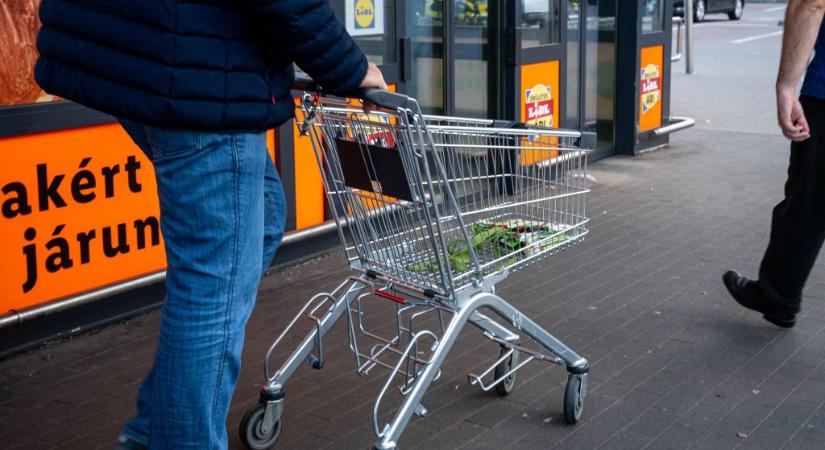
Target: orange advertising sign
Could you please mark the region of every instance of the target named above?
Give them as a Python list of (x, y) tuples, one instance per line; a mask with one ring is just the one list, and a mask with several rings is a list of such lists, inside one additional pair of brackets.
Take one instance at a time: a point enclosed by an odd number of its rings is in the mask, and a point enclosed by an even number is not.
[(658, 46), (646, 47), (641, 49), (640, 94), (639, 125), (639, 131), (647, 131), (661, 126), (662, 122), (662, 99), (663, 91), (662, 79), (663, 46)]
[[(560, 90), (559, 61), (547, 61), (530, 64), (526, 64), (521, 67), (521, 80), (520, 121), (530, 125), (546, 127), (557, 127), (558, 123), (560, 98), (559, 94)], [(527, 165), (554, 157), (556, 152), (544, 150), (526, 150), (531, 144), (526, 142), (521, 153), (520, 164)], [(548, 142), (542, 142), (544, 146)]]
[(0, 139), (0, 154), (4, 155), (0, 175), (0, 256), (0, 285), (4, 286), (0, 299), (0, 314), (163, 269), (165, 265), (164, 249), (160, 231), (154, 172), (150, 162), (117, 124)]

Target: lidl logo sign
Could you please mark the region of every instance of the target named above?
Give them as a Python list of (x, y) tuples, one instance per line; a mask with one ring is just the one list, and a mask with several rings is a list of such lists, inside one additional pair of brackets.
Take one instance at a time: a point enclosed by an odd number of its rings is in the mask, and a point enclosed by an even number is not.
[(354, 6), (354, 14), (355, 22), (354, 24), (356, 29), (370, 29), (375, 27), (375, 18), (376, 14), (374, 2), (373, 0), (357, 0)]
[(554, 101), (552, 95), (551, 88), (542, 84), (537, 84), (525, 91), (525, 101), (526, 123), (532, 125), (547, 127), (552, 127), (554, 124), (553, 110), (554, 112)]
[(382, 35), (384, 32), (384, 4), (386, 0), (346, 0), (345, 7), (346, 15), (345, 22), (347, 30), (351, 36), (369, 36)]
[(653, 64), (649, 64), (641, 69), (640, 86), (640, 94), (642, 98), (642, 113), (645, 113), (654, 107), (659, 101), (661, 97), (661, 74), (659, 66)]

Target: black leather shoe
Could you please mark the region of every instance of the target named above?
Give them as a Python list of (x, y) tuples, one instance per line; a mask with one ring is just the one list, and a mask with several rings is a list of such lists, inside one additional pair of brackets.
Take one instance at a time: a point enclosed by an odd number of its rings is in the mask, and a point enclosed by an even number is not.
[(792, 328), (795, 324), (795, 314), (778, 312), (777, 307), (764, 298), (756, 282), (745, 277), (735, 271), (728, 271), (723, 276), (723, 282), (728, 291), (731, 295), (738, 303), (746, 308), (762, 313), (765, 320), (777, 326), (784, 328)]

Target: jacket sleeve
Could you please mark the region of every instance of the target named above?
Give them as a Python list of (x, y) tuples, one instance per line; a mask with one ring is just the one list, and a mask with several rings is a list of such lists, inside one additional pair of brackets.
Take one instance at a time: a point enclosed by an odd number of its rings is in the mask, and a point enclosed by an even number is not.
[(340, 94), (353, 93), (367, 73), (367, 59), (361, 50), (336, 17), (328, 0), (240, 0), (245, 8), (261, 29), (262, 33), (270, 48), (287, 55), (324, 88)]

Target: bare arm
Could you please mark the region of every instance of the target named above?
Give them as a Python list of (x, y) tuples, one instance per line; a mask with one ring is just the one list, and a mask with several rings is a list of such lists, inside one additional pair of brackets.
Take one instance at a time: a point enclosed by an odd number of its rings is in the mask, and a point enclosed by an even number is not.
[(796, 96), (796, 88), (803, 74), (813, 49), (825, 11), (825, 0), (789, 0), (785, 18), (781, 60), (776, 84), (778, 121), (784, 135), (795, 142), (807, 139), (810, 135), (809, 127), (801, 106)]
[(813, 49), (814, 45), (825, 10), (825, 1), (819, 0), (789, 0), (784, 23), (784, 31), (781, 60), (777, 80), (777, 88), (790, 88), (795, 89), (802, 76)]

